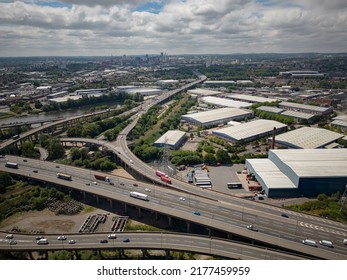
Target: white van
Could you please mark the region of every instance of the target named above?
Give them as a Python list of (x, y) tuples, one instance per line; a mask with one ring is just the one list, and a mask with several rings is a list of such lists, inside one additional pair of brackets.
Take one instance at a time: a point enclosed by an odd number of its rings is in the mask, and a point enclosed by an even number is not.
[(108, 234), (108, 239), (116, 239), (116, 234), (110, 234), (109, 236)]
[(330, 247), (332, 248), (333, 246), (332, 242), (327, 240), (320, 240), (319, 243), (320, 245)]
[(38, 239), (37, 244), (41, 245), (48, 244), (48, 239), (44, 238), (39, 240)]
[(302, 242), (303, 244), (315, 247), (317, 247), (316, 241), (308, 239), (304, 239), (306, 240), (302, 240)]

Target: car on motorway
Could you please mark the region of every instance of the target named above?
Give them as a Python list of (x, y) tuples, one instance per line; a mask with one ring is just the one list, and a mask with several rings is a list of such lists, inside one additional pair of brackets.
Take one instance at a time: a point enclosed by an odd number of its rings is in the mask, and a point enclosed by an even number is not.
[(284, 213), (282, 213), (281, 216), (287, 218), (289, 218), (288, 214)]
[(92, 184), (97, 185), (97, 182), (95, 181), (92, 182), (94, 183)]
[(75, 244), (77, 242), (74, 240), (70, 240), (69, 239), (68, 244)]
[(13, 239), (14, 240), (10, 240), (9, 244), (12, 245), (16, 245), (17, 243), (17, 241)]
[(27, 159), (23, 159), (23, 162), (27, 162)]
[(104, 239), (100, 240), (100, 243), (108, 243), (108, 240), (107, 239)]
[(123, 242), (127, 243), (131, 241), (130, 240), (128, 237), (124, 237), (123, 240)]
[(149, 188), (145, 188), (146, 193), (147, 192), (151, 192), (151, 190)]
[(35, 240), (39, 240), (44, 239), (44, 236), (40, 235), (38, 236), (37, 237), (36, 235)]
[(110, 234), (109, 236), (108, 234), (108, 239), (116, 239), (117, 238), (116, 234)]
[(90, 183), (86, 183), (87, 186), (90, 186)]
[(67, 239), (65, 235), (61, 235), (57, 237), (57, 240), (63, 241)]
[(310, 246), (317, 247), (317, 245), (316, 241), (308, 239), (304, 239), (306, 240), (302, 240), (302, 244), (309, 245)]
[(347, 245), (347, 239), (344, 239), (343, 242), (344, 245)]
[(320, 245), (332, 248), (334, 247), (332, 242), (328, 240), (320, 240), (319, 243)]
[(134, 183), (133, 186), (137, 187), (139, 185), (136, 183)]
[(113, 182), (109, 182), (109, 185), (114, 185), (114, 183)]
[(124, 186), (124, 183), (120, 183), (121, 186)]
[(5, 238), (8, 239), (13, 239), (14, 238), (13, 234), (7, 234)]
[(195, 215), (200, 216), (202, 214), (197, 210), (192, 213)]
[(247, 229), (250, 230), (254, 231), (258, 231), (257, 227), (256, 229), (252, 224), (248, 225), (247, 224)]
[(56, 168), (60, 168), (60, 166), (58, 165), (56, 165)]
[(187, 200), (183, 197), (179, 197), (180, 202), (181, 201), (184, 201)]
[(38, 170), (33, 170), (33, 173), (38, 173)]

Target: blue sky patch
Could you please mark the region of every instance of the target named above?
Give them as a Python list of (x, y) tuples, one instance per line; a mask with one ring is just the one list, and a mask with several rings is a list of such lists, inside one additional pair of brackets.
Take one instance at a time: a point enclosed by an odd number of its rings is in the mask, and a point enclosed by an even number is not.
[(165, 1), (160, 1), (156, 2), (147, 2), (139, 6), (134, 9), (135, 11), (144, 12), (144, 11), (156, 14), (159, 14), (161, 10), (165, 3)]

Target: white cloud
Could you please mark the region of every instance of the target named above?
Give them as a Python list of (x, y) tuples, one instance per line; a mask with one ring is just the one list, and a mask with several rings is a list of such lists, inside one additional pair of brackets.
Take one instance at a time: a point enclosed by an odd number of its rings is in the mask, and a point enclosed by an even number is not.
[(347, 6), (346, 1), (332, 0), (328, 1), (320, 0), (287, 1), (271, 0), (266, 1), (246, 0), (177, 0), (157, 1), (164, 5), (158, 14), (142, 11), (136, 11), (135, 7), (142, 5), (146, 2), (137, 0), (129, 1), (122, 0), (118, 1), (66, 0), (62, 1), (73, 5), (69, 6), (59, 5), (51, 6), (47, 4), (50, 0), (45, 1), (47, 5), (39, 5), (36, 0), (30, 1), (0, 1), (0, 31), (2, 35), (0, 39), (0, 56), (17, 55), (50, 55), (94, 55), (156, 53), (163, 51), (170, 53), (222, 53), (245, 52), (300, 52), (304, 51), (327, 52), (345, 52), (347, 44)]

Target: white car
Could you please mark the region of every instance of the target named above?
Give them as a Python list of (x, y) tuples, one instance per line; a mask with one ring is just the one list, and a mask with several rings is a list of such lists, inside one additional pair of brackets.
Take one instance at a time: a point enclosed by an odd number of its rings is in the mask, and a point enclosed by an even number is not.
[(187, 200), (183, 197), (179, 197), (179, 200), (183, 201)]
[(67, 239), (65, 235), (62, 235), (58, 237), (57, 240), (61, 240), (62, 241)]
[(145, 188), (146, 193), (147, 192), (151, 192), (151, 190), (147, 188)]
[(95, 181), (92, 183), (95, 185), (97, 185), (97, 182)]
[(6, 239), (12, 239), (14, 237), (13, 234), (8, 234), (7, 236), (6, 234)]

